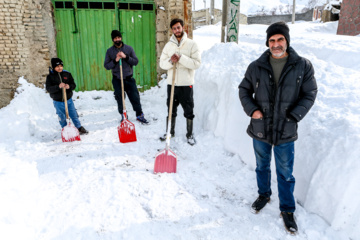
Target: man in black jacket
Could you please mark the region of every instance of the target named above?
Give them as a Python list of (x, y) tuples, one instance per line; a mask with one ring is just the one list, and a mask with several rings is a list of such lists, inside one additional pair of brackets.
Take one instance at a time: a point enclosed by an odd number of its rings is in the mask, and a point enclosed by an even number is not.
[(74, 80), (70, 72), (63, 70), (63, 61), (58, 58), (52, 58), (51, 61), (52, 68), (49, 73), (46, 79), (46, 90), (50, 93), (50, 97), (53, 99), (53, 103), (57, 114), (59, 118), (59, 123), (63, 129), (67, 124), (66, 119), (65, 107), (62, 88), (65, 88), (67, 97), (68, 111), (70, 117), (76, 128), (78, 128), (80, 135), (89, 133), (85, 128), (81, 126), (75, 106), (72, 100), (73, 91), (76, 87)]
[(256, 60), (250, 64), (239, 87), (239, 97), (245, 112), (251, 119), (247, 132), (253, 139), (253, 144), (256, 160), (256, 171), (259, 196), (252, 205), (252, 209), (256, 212), (260, 211), (270, 199), (271, 193), (271, 176), (270, 163), (272, 148), (274, 152), (281, 214), (287, 229), (291, 232), (297, 232), (297, 226), (293, 214), (295, 210), (294, 190), (295, 184), (295, 179), (292, 174), (294, 161), (294, 141), (298, 139), (297, 130), (297, 123), (303, 119), (314, 103), (317, 92), (317, 86), (312, 65), (309, 60), (299, 56), (290, 45), (289, 29), (285, 21), (271, 24), (266, 31), (267, 35), (266, 44), (269, 48)]
[(140, 96), (137, 87), (135, 79), (133, 77), (133, 66), (136, 66), (138, 63), (138, 59), (132, 47), (123, 43), (121, 33), (117, 30), (113, 30), (111, 35), (114, 45), (107, 50), (104, 62), (104, 66), (107, 70), (111, 70), (113, 75), (112, 82), (114, 90), (114, 94), (118, 105), (118, 110), (122, 117), (121, 122), (123, 119), (123, 112), (122, 93), (120, 73), (120, 67), (119, 62), (121, 58), (122, 62), (122, 65), (124, 90), (129, 98), (132, 105), (133, 109), (136, 113), (137, 120), (144, 124), (150, 123), (145, 119), (142, 109), (140, 101)]

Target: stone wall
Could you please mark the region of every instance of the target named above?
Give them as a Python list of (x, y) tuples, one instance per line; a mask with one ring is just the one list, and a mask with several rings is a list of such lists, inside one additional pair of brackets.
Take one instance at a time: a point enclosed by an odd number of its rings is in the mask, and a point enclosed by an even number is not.
[(360, 34), (360, 0), (343, 0), (341, 6), (340, 16), (339, 23), (337, 31), (337, 34), (342, 35), (349, 35), (354, 36)]
[(17, 81), (19, 77), (23, 76), (31, 82), (41, 87), (45, 81), (45, 77), (48, 73), (47, 68), (49, 60), (50, 50), (48, 43), (49, 37), (45, 28), (46, 19), (52, 23), (49, 13), (50, 6), (46, 4), (46, 0), (0, 0), (0, 91), (0, 108), (6, 106), (11, 100), (17, 87)]

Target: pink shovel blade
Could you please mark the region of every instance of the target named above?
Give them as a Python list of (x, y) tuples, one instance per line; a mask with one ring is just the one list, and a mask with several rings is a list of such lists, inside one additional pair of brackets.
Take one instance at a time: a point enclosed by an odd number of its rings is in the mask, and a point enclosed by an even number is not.
[(77, 128), (71, 125), (71, 123), (67, 123), (69, 124), (63, 128), (61, 134), (63, 143), (64, 142), (66, 142), (81, 141), (79, 132)]
[(156, 155), (155, 160), (154, 169), (154, 173), (176, 173), (177, 161), (177, 157), (175, 153), (169, 149), (164, 149)]
[(125, 118), (121, 123), (119, 127), (118, 126), (118, 131), (119, 139), (121, 143), (133, 142), (137, 141), (135, 129), (135, 125), (129, 121)]

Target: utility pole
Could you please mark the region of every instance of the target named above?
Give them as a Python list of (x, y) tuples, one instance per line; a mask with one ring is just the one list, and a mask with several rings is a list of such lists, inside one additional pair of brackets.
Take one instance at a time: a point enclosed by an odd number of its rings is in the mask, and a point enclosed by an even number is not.
[(223, 0), (222, 9), (222, 19), (221, 36), (221, 42), (225, 43), (226, 33), (227, 16), (227, 6), (228, 0)]
[(210, 24), (213, 25), (214, 23), (215, 18), (214, 13), (214, 0), (211, 0), (210, 7), (210, 19), (211, 17), (210, 22)]
[(296, 0), (293, 0), (293, 7), (292, 20), (292, 24), (294, 24), (295, 20), (295, 14), (296, 4)]

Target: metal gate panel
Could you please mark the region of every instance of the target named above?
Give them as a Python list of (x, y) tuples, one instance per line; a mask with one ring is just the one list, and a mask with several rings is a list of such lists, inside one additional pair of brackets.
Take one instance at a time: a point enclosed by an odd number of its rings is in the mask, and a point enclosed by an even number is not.
[[(72, 9), (56, 9), (55, 14), (57, 20), (56, 23), (56, 41), (57, 51), (58, 57), (62, 59), (64, 63), (64, 69), (70, 71), (74, 78), (76, 83), (82, 82), (81, 81), (80, 77), (82, 72), (81, 57), (80, 53), (78, 49), (80, 45), (78, 35), (74, 33), (76, 30), (76, 26), (74, 20), (74, 13)], [(81, 89), (77, 86), (76, 90)]]
[(82, 65), (87, 67), (83, 67), (83, 74), (84, 76), (81, 89), (88, 90), (113, 90), (111, 81), (112, 77), (111, 72), (106, 70), (103, 65), (107, 48), (112, 45), (111, 35), (110, 34), (112, 30), (116, 28), (116, 19), (114, 10), (96, 9), (78, 9), (78, 17), (81, 47), (80, 50), (82, 58)]
[(139, 90), (146, 90), (153, 86), (157, 84), (156, 73), (156, 52), (155, 23), (154, 19), (155, 15), (153, 11), (133, 10), (121, 10), (121, 8), (119, 12), (120, 22), (120, 30), (123, 34), (123, 39), (124, 43), (129, 45), (133, 47), (137, 56), (139, 60), (139, 64), (134, 68), (134, 76), (137, 81), (137, 84), (141, 86)]

